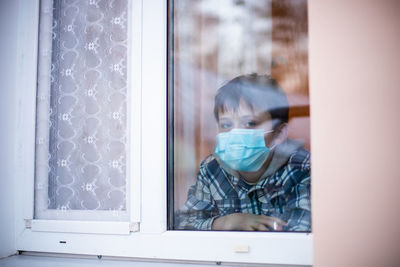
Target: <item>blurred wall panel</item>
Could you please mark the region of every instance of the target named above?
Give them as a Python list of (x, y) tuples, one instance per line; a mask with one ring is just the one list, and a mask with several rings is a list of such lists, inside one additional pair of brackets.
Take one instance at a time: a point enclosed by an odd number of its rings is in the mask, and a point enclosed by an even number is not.
[(308, 61), (308, 27), (307, 4), (307, 0), (272, 0), (272, 51), (271, 74), (277, 81), (287, 94), (290, 106), (289, 117), (289, 137), (295, 139), (300, 139), (304, 140), (306, 149), (310, 150), (310, 130), (309, 107)]

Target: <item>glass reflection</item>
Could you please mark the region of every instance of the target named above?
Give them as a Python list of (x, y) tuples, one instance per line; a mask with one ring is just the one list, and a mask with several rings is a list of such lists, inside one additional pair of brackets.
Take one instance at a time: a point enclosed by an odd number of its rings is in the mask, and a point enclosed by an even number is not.
[[(223, 230), (310, 231), (309, 117), (308, 96), (307, 1), (235, 1), (231, 0), (219, 1), (206, 0), (196, 1), (178, 1), (173, 2), (174, 25), (169, 37), (173, 36), (173, 58), (173, 114), (174, 128), (173, 137), (174, 220), (174, 229)], [(249, 146), (253, 149), (237, 149)], [(293, 170), (294, 176), (287, 175)]]

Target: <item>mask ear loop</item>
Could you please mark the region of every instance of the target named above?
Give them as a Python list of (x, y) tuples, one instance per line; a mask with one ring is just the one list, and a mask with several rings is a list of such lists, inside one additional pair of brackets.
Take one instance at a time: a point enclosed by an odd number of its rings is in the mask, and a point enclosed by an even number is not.
[[(268, 131), (264, 131), (264, 135), (270, 133), (275, 132), (275, 130), (270, 130)], [(267, 148), (271, 150), (276, 147), (277, 144), (272, 145), (274, 146), (268, 147), (266, 145)]]
[(264, 135), (275, 131), (276, 130), (270, 130), (268, 131), (264, 131)]

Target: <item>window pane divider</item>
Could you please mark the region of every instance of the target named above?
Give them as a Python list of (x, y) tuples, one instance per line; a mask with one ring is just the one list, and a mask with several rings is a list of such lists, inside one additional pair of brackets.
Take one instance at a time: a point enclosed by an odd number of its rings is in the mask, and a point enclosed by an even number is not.
[(127, 175), (130, 182), (130, 199), (128, 205), (130, 208), (130, 220), (138, 224), (141, 220), (141, 203), (142, 193), (141, 186), (142, 168), (142, 144), (142, 133), (141, 129), (142, 125), (142, 67), (142, 1), (130, 1), (128, 4), (128, 22), (129, 26), (128, 37), (128, 41), (131, 45), (128, 45), (128, 68), (130, 71), (128, 77), (128, 113), (130, 116), (128, 123), (130, 136), (129, 141), (129, 146)]

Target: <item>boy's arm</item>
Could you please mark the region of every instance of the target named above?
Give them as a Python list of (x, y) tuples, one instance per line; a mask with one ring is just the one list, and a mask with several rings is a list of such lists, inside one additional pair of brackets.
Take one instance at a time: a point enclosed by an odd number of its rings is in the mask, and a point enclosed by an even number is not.
[(303, 181), (303, 182), (296, 185), (293, 189), (290, 195), (287, 209), (289, 210), (289, 217), (286, 228), (285, 230), (290, 231), (311, 231), (311, 209), (310, 185), (307, 181)]
[(288, 219), (287, 224), (284, 228), (284, 230), (289, 231), (311, 231), (311, 193), (310, 189), (311, 181), (310, 173), (309, 154), (308, 155), (301, 163), (302, 164), (296, 166), (297, 170), (292, 172), (291, 173), (290, 182), (291, 180), (291, 188), (287, 197), (287, 205), (286, 209), (288, 212)]
[(244, 213), (234, 213), (216, 218), (212, 226), (212, 230), (223, 230), (228, 231), (232, 230), (255, 231), (268, 231), (272, 229), (276, 231), (281, 231), (286, 224), (285, 222), (278, 218), (264, 215), (260, 215)]
[(185, 203), (183, 208), (179, 210), (176, 214), (175, 222), (176, 229), (208, 230), (211, 230), (211, 227), (214, 220), (218, 215), (218, 210), (216, 207), (211, 194), (208, 180), (207, 173), (204, 168), (204, 166), (201, 166), (197, 179), (196, 184), (190, 187), (187, 200)]

